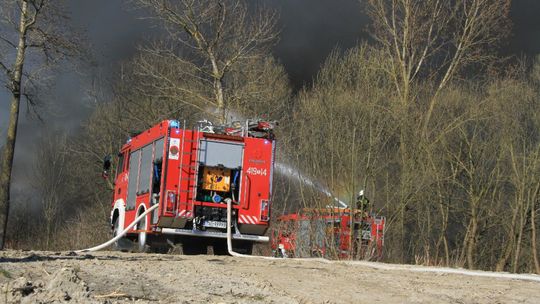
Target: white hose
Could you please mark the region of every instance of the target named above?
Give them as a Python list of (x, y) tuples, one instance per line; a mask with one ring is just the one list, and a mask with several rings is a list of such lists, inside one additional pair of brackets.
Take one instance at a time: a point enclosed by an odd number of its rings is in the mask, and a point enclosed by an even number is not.
[(225, 199), (225, 200), (227, 204), (227, 246), (228, 252), (231, 256), (238, 257), (248, 258), (269, 259), (276, 259), (272, 257), (257, 256), (241, 254), (233, 251), (232, 246), (232, 230), (231, 226), (232, 220), (231, 211), (232, 200), (229, 198)]
[(351, 265), (359, 265), (381, 270), (393, 270), (417, 272), (447, 274), (454, 274), (471, 276), (484, 277), (507, 279), (514, 279), (530, 281), (540, 282), (540, 275), (530, 274), (518, 274), (502, 272), (479, 271), (456, 268), (423, 266), (411, 265), (388, 264), (384, 263), (363, 261), (347, 261), (343, 263)]
[(231, 209), (232, 200), (229, 198), (225, 199), (225, 200), (227, 204), (227, 246), (228, 252), (231, 256), (240, 257), (254, 257), (252, 256), (246, 255), (234, 252), (232, 248), (232, 231), (231, 224), (232, 220), (231, 213)]
[(75, 251), (76, 253), (91, 252), (100, 250), (106, 248), (106, 247), (111, 245), (115, 242), (121, 238), (130, 230), (141, 220), (148, 214), (154, 210), (159, 206), (159, 204), (155, 204), (155, 205), (151, 207), (148, 209), (133, 221), (132, 223), (116, 236), (110, 240), (100, 245), (93, 247), (85, 249)]
[[(316, 261), (324, 263), (336, 264), (359, 265), (381, 270), (402, 270), (414, 272), (425, 272), (451, 274), (455, 274), (471, 276), (486, 277), (508, 279), (514, 279), (530, 281), (540, 282), (540, 276), (532, 274), (522, 274), (500, 273), (485, 271), (474, 271), (463, 269), (459, 269), (435, 267), (405, 265), (389, 264), (376, 262), (358, 261), (334, 261), (322, 258), (294, 258), (288, 260), (299, 261)], [(232, 256), (246, 258), (255, 258), (269, 260), (284, 260), (283, 258), (279, 258), (260, 256), (256, 256), (241, 254), (233, 251), (232, 247), (231, 210), (231, 200), (226, 198), (227, 206), (227, 241), (228, 253)]]

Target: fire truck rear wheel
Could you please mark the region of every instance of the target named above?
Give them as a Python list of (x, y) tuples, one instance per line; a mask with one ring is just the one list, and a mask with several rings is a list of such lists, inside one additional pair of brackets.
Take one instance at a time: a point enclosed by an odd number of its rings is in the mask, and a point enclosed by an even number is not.
[(207, 245), (209, 245), (205, 242), (201, 242), (201, 240), (199, 239), (194, 239), (196, 238), (190, 239), (188, 237), (188, 240), (183, 241), (181, 247), (182, 245), (182, 253), (185, 255), (203, 255), (207, 254)]
[(170, 249), (170, 247), (165, 245), (151, 245), (150, 247), (150, 251), (153, 253), (165, 254), (169, 253)]
[(216, 240), (212, 245), (214, 255), (229, 255), (226, 241), (220, 240)]
[(253, 249), (253, 243), (251, 242), (233, 242), (233, 251), (237, 253), (248, 255), (252, 255)]
[[(139, 232), (138, 235), (138, 241), (137, 248), (139, 252), (150, 252), (150, 248), (147, 244), (147, 233), (145, 232)], [(147, 228), (147, 217), (144, 217), (137, 225), (137, 230), (146, 230)]]
[[(123, 237), (118, 240), (112, 245), (112, 249), (114, 250), (126, 252), (130, 250), (132, 244), (131, 244), (130, 240), (124, 237)], [(118, 217), (116, 217), (113, 223), (112, 236), (115, 237), (122, 231), (119, 221), (120, 222)]]
[[(233, 241), (232, 248), (234, 252), (242, 254), (251, 255), (253, 250), (253, 243), (249, 242)], [(213, 249), (214, 255), (229, 255), (229, 254), (226, 241), (219, 240), (213, 243)]]

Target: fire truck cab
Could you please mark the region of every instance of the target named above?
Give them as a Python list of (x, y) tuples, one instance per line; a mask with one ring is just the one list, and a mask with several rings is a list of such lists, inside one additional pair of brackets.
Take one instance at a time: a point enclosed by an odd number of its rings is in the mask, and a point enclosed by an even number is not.
[(185, 254), (204, 254), (211, 245), (215, 254), (226, 254), (227, 200), (232, 200), (232, 230), (233, 248), (240, 252), (250, 254), (254, 242), (268, 242), (268, 237), (264, 236), (269, 224), (275, 144), (272, 130), (275, 123), (260, 121), (248, 121), (244, 124), (237, 123), (233, 126), (223, 126), (217, 127), (206, 121), (199, 123), (197, 127), (188, 129), (176, 120), (165, 120), (128, 139), (120, 150), (115, 182), (111, 214), (112, 234), (117, 235), (149, 208), (156, 204), (160, 205), (145, 217), (118, 242), (117, 246), (125, 249), (135, 242), (139, 250), (165, 251), (171, 245), (182, 244), (181, 248)]

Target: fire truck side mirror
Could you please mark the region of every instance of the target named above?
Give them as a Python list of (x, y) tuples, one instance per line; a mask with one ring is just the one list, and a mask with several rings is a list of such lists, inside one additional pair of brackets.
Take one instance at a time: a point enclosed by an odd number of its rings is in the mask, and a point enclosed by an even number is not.
[(112, 158), (111, 155), (106, 155), (103, 160), (103, 169), (102, 176), (105, 180), (106, 179), (109, 177), (109, 171), (111, 167)]

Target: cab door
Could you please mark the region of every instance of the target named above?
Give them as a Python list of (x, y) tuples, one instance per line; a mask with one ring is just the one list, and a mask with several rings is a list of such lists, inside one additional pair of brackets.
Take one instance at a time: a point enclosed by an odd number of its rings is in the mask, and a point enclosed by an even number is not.
[(128, 175), (127, 167), (128, 168), (129, 159), (130, 151), (128, 150), (120, 153), (118, 157), (118, 163), (116, 171), (115, 186), (114, 185), (113, 203), (119, 199), (127, 200)]
[(153, 168), (153, 163), (152, 159), (153, 153), (153, 142), (143, 146), (140, 150), (140, 164), (138, 180), (137, 184), (136, 201), (136, 210), (140, 211), (140, 207), (143, 203), (149, 209), (151, 180)]

